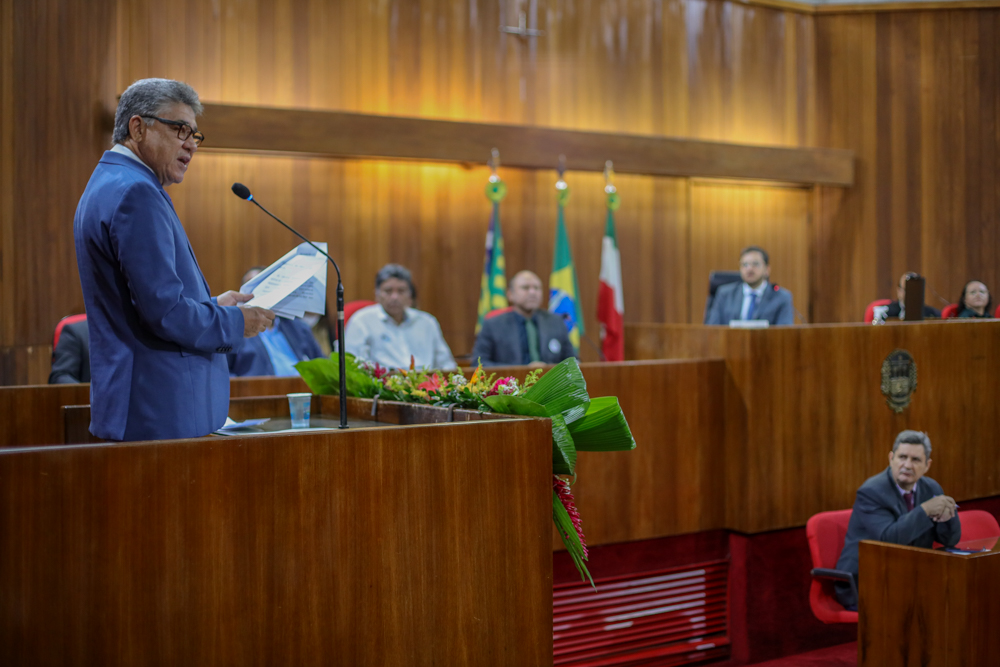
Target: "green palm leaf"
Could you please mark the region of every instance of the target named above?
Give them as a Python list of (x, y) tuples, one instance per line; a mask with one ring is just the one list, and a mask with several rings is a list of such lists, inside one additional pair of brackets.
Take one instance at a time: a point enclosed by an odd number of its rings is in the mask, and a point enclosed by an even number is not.
[(539, 417), (548, 417), (548, 413), (544, 406), (535, 402), (519, 396), (499, 395), (483, 397), (483, 400), (493, 411), (497, 413)]
[(577, 450), (584, 451), (624, 451), (634, 449), (636, 445), (627, 422), (616, 397), (602, 397), (591, 399), (584, 417), (568, 425), (568, 429), (571, 434)]
[(573, 439), (562, 415), (556, 414), (551, 416), (552, 428), (553, 456), (553, 474), (573, 475), (577, 458), (577, 450)]
[(571, 357), (558, 364), (547, 372), (524, 394), (525, 398), (545, 406), (549, 415), (562, 414), (567, 424), (584, 417), (590, 399), (586, 389), (586, 383), (577, 360)]

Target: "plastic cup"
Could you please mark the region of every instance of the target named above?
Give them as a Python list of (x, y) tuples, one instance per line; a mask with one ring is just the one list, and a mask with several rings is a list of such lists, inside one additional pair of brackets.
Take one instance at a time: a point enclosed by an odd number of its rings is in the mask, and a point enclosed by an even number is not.
[(304, 428), (308, 428), (310, 421), (311, 393), (289, 393), (288, 396), (291, 419), (291, 425), (293, 429)]

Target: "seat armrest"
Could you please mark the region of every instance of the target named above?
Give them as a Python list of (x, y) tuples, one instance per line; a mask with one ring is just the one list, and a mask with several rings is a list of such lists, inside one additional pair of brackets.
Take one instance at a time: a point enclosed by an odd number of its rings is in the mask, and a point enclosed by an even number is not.
[(815, 578), (822, 578), (849, 582), (853, 594), (856, 600), (859, 599), (854, 576), (850, 572), (826, 568), (815, 568), (811, 570), (811, 575)]

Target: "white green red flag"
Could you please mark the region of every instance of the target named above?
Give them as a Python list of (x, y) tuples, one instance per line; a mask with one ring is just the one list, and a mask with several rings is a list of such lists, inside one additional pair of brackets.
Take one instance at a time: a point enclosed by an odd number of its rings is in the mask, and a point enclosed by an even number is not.
[(606, 361), (624, 361), (624, 332), (623, 321), (624, 305), (620, 254), (617, 242), (614, 217), (614, 212), (620, 204), (619, 197), (611, 185), (607, 197), (607, 215), (606, 228), (603, 236), (597, 316), (601, 329), (600, 334), (602, 351)]

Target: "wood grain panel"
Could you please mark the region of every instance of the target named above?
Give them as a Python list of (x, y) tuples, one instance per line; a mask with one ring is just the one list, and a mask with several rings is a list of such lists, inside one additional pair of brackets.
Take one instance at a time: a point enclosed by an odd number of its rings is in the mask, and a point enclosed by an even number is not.
[(956, 664), (992, 664), (1000, 650), (1000, 639), (995, 630), (998, 618), (995, 603), (996, 595), (1000, 590), (1000, 556), (997, 552), (966, 556), (869, 541), (860, 543), (858, 649), (860, 666), (866, 667), (889, 664), (922, 665), (934, 667)]
[(310, 435), (285, 435), (0, 451), (0, 540), (7, 546), (0, 555), (0, 656), (4, 664), (316, 664), (551, 664), (551, 468), (548, 423), (543, 420), (505, 420), (473, 423), (373, 429)]
[[(51, 445), (65, 442), (63, 406), (72, 405), (90, 405), (90, 384), (73, 384), (0, 387), (0, 447)], [(230, 378), (230, 394), (233, 399), (244, 397), (281, 395), (309, 390), (301, 378), (258, 377)]]
[[(411, 116), (427, 120), (514, 125), (600, 133), (666, 136), (680, 139), (792, 148), (811, 146), (812, 19), (795, 13), (717, 2), (670, 0), (664, 4), (559, 4), (536, 14), (545, 38), (524, 40), (498, 32), (499, 24), (517, 24), (518, 3), (494, 0), (482, 5), (440, 0), (420, 4), (345, 2), (335, 4), (287, 0), (215, 5), (189, 1), (168, 9), (147, 0), (126, 0), (74, 19), (73, 13), (54, 31), (55, 12), (12, 9), (25, 28), (5, 66), (22, 72), (14, 89), (27, 91), (17, 112), (28, 118), (47, 118), (48, 108), (84, 107), (91, 118), (55, 150), (31, 151), (34, 124), (17, 133), (17, 161), (2, 153), (9, 186), (26, 194), (53, 180), (50, 155), (73, 154), (57, 166), (73, 173), (63, 201), (43, 192), (27, 207), (14, 203), (0, 225), (6, 238), (19, 220), (63, 219), (58, 235), (27, 224), (16, 229), (39, 247), (55, 248), (56, 262), (5, 252), (3, 266), (4, 302), (15, 297), (33, 312), (2, 321), (16, 336), (0, 340), (2, 348), (47, 345), (58, 317), (81, 309), (68, 222), (106, 137), (98, 119), (111, 112), (115, 95), (138, 77), (165, 76), (188, 80), (207, 102), (349, 113)], [(455, 354), (471, 351), (479, 274), (489, 206), (483, 195), (486, 169), (438, 164), (205, 154), (196, 158), (185, 183), (170, 190), (214, 293), (234, 287), (247, 266), (271, 261), (295, 240), (243, 207), (227, 190), (236, 179), (249, 184), (267, 206), (340, 252), (349, 298), (369, 298), (374, 271), (389, 260), (404, 263), (416, 272), (422, 307), (438, 316)], [(689, 197), (684, 179), (620, 175), (617, 182), (624, 203), (618, 213), (619, 240), (625, 262), (626, 318), (636, 322), (687, 322), (689, 309), (690, 272)], [(554, 172), (502, 169), (510, 193), (502, 208), (510, 269), (530, 268), (544, 277), (550, 273), (555, 211)], [(602, 178), (595, 173), (569, 172), (573, 196), (566, 217), (580, 279), (587, 329), (596, 335), (594, 316), (604, 206)], [(45, 382), (44, 353), (37, 353), (37, 362), (13, 365), (4, 382)], [(97, 70), (76, 71), (93, 61), (67, 48), (77, 39), (95, 51), (111, 43)], [(187, 28), (180, 37), (169, 29), (174, 15), (183, 15)], [(61, 75), (72, 72), (68, 86), (58, 87)]]
[[(187, 1), (170, 9), (190, 26), (181, 39), (170, 30), (169, 10), (146, 0), (65, 9), (53, 0), (29, 5), (5, 2), (0, 127), (0, 293), (7, 316), (0, 323), (4, 383), (45, 382), (44, 348), (59, 317), (82, 308), (68, 226), (80, 193), (107, 138), (103, 123), (121, 89), (140, 76), (170, 76), (190, 81), (207, 102), (555, 129), (800, 148), (808, 145), (853, 151), (858, 157), (853, 188), (817, 188), (806, 255), (776, 257), (782, 269), (805, 262), (809, 275), (795, 296), (811, 322), (857, 321), (868, 301), (889, 294), (900, 272), (919, 269), (943, 300), (954, 301), (964, 281), (977, 276), (997, 291), (997, 214), (1000, 9), (881, 11), (864, 14), (813, 15), (714, 0), (666, 0), (662, 3), (555, 4), (532, 18), (546, 36), (526, 41), (497, 31), (499, 24), (516, 24), (519, 4), (502, 0), (473, 5), (446, 0), (413, 4), (279, 0), (217, 5)], [(448, 165), (204, 154), (196, 159), (186, 182), (171, 191), (214, 292), (233, 287), (246, 266), (271, 260), (293, 241), (225, 200), (232, 180), (249, 181), (273, 209), (341, 250), (349, 293), (367, 298), (374, 270), (390, 259), (418, 271), (422, 306), (439, 317), (456, 354), (471, 350), (476, 296), (488, 207), (482, 195), (486, 169)], [(620, 176), (619, 237), (625, 269), (626, 322), (686, 323), (702, 308), (691, 291), (707, 278), (693, 258), (714, 253), (695, 242), (689, 181), (673, 177)], [(554, 206), (552, 173), (503, 169), (510, 191), (504, 206), (510, 266), (549, 274)], [(570, 171), (574, 197), (567, 212), (589, 331), (597, 332), (592, 320), (604, 213), (599, 175)], [(720, 221), (738, 233), (742, 210), (719, 208)]]
[(846, 321), (860, 318), (868, 301), (891, 296), (896, 281), (907, 269), (922, 272), (928, 279), (927, 302), (937, 308), (957, 300), (966, 281), (979, 278), (996, 293), (1000, 280), (995, 259), (1000, 248), (996, 227), (1000, 173), (996, 157), (1000, 144), (996, 110), (1000, 104), (1000, 79), (996, 46), (1000, 32), (1000, 9), (960, 11), (923, 11), (816, 17), (818, 145), (852, 148), (857, 152), (857, 187), (845, 192), (820, 187), (814, 250), (813, 283), (821, 278), (838, 289), (814, 288), (815, 321)]
[(218, 104), (208, 104), (198, 127), (213, 138), (205, 149), (265, 151), (294, 154), (368, 158), (396, 158), (481, 164), (494, 146), (500, 150), (505, 165), (518, 168), (550, 169), (558, 155), (565, 155), (567, 169), (603, 172), (607, 160), (613, 160), (617, 172), (665, 176), (693, 176), (786, 181), (796, 183), (850, 186), (853, 182), (853, 156), (850, 151), (815, 148), (787, 148), (674, 139), (668, 137), (574, 131), (525, 126), (443, 121), (407, 117)]
[[(1000, 494), (1000, 465), (990, 453), (997, 440), (992, 424), (1000, 418), (1000, 358), (988, 353), (1000, 332), (1000, 322), (947, 321), (874, 327), (862, 324), (795, 327), (767, 330), (730, 330), (722, 327), (725, 365), (747, 419), (742, 441), (739, 427), (726, 429), (727, 528), (751, 532), (802, 525), (815, 512), (851, 507), (859, 483), (883, 469), (896, 434), (907, 427), (928, 432), (935, 446), (932, 476), (954, 497), (964, 499), (985, 498)], [(896, 348), (908, 349), (917, 363), (918, 385), (910, 406), (898, 415), (887, 406), (881, 390), (880, 367), (886, 356)], [(668, 346), (678, 354), (689, 350), (698, 353), (698, 344), (675, 343), (684, 336), (701, 338), (703, 328), (663, 326), (662, 341), (644, 350), (634, 346), (629, 349), (637, 358), (653, 358)], [(633, 338), (649, 343), (656, 338), (651, 326)], [(626, 327), (627, 340), (633, 327)]]

